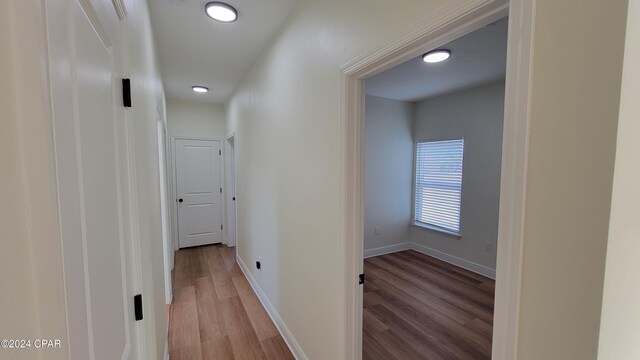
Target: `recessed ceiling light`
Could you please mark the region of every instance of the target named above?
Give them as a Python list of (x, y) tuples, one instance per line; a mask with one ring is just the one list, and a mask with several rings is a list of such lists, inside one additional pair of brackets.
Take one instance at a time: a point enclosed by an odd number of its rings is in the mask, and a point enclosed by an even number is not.
[(423, 56), (423, 61), (427, 63), (435, 63), (440, 62), (446, 60), (450, 57), (451, 53), (451, 51), (444, 49), (437, 49), (439, 50), (434, 50), (429, 52), (424, 55)]
[(205, 11), (208, 16), (213, 19), (220, 22), (229, 23), (233, 22), (237, 20), (238, 16), (237, 10), (232, 6), (222, 2), (215, 2), (210, 2), (205, 5)]
[(192, 90), (195, 92), (200, 93), (206, 93), (210, 90), (206, 87), (202, 86), (192, 86)]

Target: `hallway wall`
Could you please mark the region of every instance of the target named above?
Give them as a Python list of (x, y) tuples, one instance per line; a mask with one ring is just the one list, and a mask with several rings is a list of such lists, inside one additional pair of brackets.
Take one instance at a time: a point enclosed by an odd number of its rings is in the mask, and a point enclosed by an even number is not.
[(132, 99), (131, 118), (134, 124), (135, 162), (137, 181), (136, 185), (138, 204), (139, 236), (142, 256), (142, 264), (146, 339), (147, 355), (148, 359), (162, 359), (167, 345), (167, 334), (168, 326), (166, 317), (164, 279), (164, 260), (162, 236), (162, 220), (160, 198), (160, 193), (157, 124), (158, 120), (166, 122), (166, 113), (163, 83), (160, 75), (147, 2), (143, 0), (126, 0), (128, 15), (128, 35), (130, 62), (130, 70), (132, 81)]
[[(424, 1), (403, 0), (391, 7), (385, 2), (358, 1), (303, 1), (234, 94), (227, 107), (227, 131), (237, 131), (238, 202), (238, 252), (309, 359), (344, 359), (344, 321), (343, 260), (345, 249), (340, 217), (341, 101), (342, 80), (340, 66), (380, 44), (446, 2), (439, 0)], [(528, 166), (518, 360), (582, 360), (596, 357), (604, 259), (613, 168), (626, 0), (590, 0), (559, 2), (551, 0), (537, 0), (532, 82), (531, 131)], [(264, 265), (259, 272), (251, 264), (260, 256)]]
[(221, 139), (225, 139), (225, 112), (224, 105), (174, 99), (167, 99), (167, 131), (170, 136), (178, 136), (199, 137)]
[(572, 1), (536, 0), (533, 49), (528, 158), (526, 185), (526, 203), (524, 217), (524, 245), (522, 257), (521, 292), (518, 344), (518, 360), (571, 360), (594, 359), (597, 355), (603, 281), (615, 151), (627, 4), (627, 0), (594, 0)]
[[(343, 266), (344, 248), (339, 216), (340, 170), (341, 65), (380, 44), (443, 4), (446, 0), (404, 0), (395, 2), (391, 8), (388, 3), (375, 1), (302, 0), (288, 21), (240, 85), (227, 106), (227, 132), (236, 131), (238, 237), (238, 254), (251, 268), (252, 273), (308, 358), (316, 360), (339, 360), (345, 357)], [(262, 270), (258, 271), (252, 264), (262, 256)]]
[[(22, 339), (53, 338), (60, 339), (62, 344), (68, 344), (61, 249), (61, 244), (56, 193), (56, 176), (53, 159), (52, 123), (49, 111), (48, 95), (45, 87), (47, 74), (41, 62), (46, 53), (42, 36), (44, 25), (40, 20), (44, 13), (38, 1), (13, 0), (0, 2), (0, 84), (0, 167), (0, 199), (3, 205), (0, 209), (0, 242), (2, 246), (0, 253), (0, 331), (3, 339)], [(67, 347), (44, 354), (40, 351), (0, 349), (0, 357), (21, 360), (56, 360), (69, 359)]]
[(602, 315), (598, 360), (640, 359), (640, 309), (637, 304), (640, 293), (640, 283), (638, 279), (640, 268), (638, 257), (640, 251), (638, 214), (640, 214), (640, 168), (637, 163), (640, 152), (640, 104), (637, 100), (640, 93), (640, 0), (630, 0), (629, 5), (620, 112), (618, 131), (611, 214), (607, 253)]

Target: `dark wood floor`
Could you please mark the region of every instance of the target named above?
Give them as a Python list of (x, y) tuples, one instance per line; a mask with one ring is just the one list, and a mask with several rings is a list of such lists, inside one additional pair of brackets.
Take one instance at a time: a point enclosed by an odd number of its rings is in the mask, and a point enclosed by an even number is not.
[(235, 249), (220, 245), (214, 245), (180, 250), (176, 254), (173, 276), (173, 303), (170, 310), (170, 319), (169, 342), (171, 360), (206, 360), (210, 359), (223, 360), (231, 359), (244, 360), (258, 359), (277, 360), (294, 359), (291, 353), (235, 261)]
[(363, 360), (420, 359), (436, 360), (443, 359), (457, 359), (482, 360), (491, 358), (493, 311), (495, 285), (493, 280), (484, 277), (414, 251), (411, 250), (365, 259), (365, 273), (363, 329)]

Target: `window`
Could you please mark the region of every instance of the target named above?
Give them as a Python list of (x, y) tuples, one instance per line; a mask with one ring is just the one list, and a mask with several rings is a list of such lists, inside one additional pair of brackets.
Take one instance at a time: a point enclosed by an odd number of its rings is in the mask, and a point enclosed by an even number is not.
[(454, 140), (421, 142), (417, 144), (416, 160), (415, 219), (416, 225), (420, 225), (450, 233), (459, 234), (460, 228), (460, 216), (464, 142), (463, 138)]

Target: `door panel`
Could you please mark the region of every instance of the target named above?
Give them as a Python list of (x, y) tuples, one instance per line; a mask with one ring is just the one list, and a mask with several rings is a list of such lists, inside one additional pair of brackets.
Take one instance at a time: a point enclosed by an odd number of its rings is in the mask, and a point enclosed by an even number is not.
[(176, 157), (176, 181), (178, 198), (184, 200), (178, 203), (178, 221), (179, 243), (180, 248), (216, 243), (220, 243), (222, 239), (222, 233), (221, 229), (222, 219), (221, 193), (220, 142), (216, 140), (176, 140), (175, 141)]
[(205, 146), (191, 146), (187, 145), (183, 147), (186, 164), (186, 177), (185, 196), (194, 196), (213, 195), (213, 183), (211, 178), (212, 174), (213, 156), (211, 147)]
[(135, 256), (127, 246), (133, 242), (128, 228), (130, 212), (123, 197), (128, 185), (125, 180), (127, 173), (120, 164), (129, 155), (122, 146), (124, 129), (124, 114), (117, 98), (123, 53), (120, 40), (122, 24), (110, 0), (94, 1), (103, 5), (99, 17), (90, 1), (70, 0), (46, 0), (47, 34), (50, 44), (49, 61), (51, 72), (52, 107), (54, 120), (57, 170), (65, 272), (65, 289), (68, 313), (70, 354), (72, 359), (139, 359), (137, 338), (131, 328), (136, 325), (132, 315), (133, 287), (137, 274), (127, 265)]
[(108, 49), (104, 47), (80, 6), (75, 6), (75, 42), (77, 65), (76, 69), (78, 96), (77, 110), (80, 144), (81, 174), (84, 191), (85, 244), (86, 248), (90, 298), (89, 303), (90, 309), (94, 351), (100, 358), (109, 359), (121, 358), (126, 346), (125, 331), (125, 308), (122, 282), (123, 274), (120, 244), (121, 229), (119, 197), (117, 186), (116, 150), (112, 88), (112, 60)]

